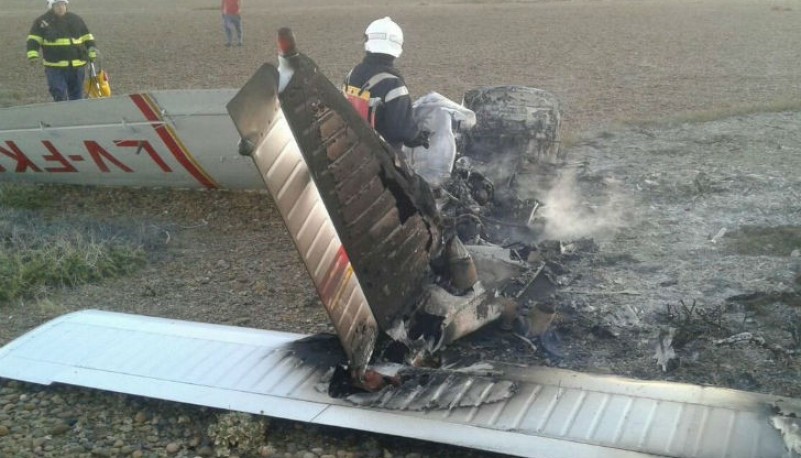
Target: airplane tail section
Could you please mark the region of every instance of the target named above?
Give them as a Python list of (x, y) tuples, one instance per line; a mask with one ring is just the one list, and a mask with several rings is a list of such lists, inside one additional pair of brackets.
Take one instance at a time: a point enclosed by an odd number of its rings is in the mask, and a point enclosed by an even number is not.
[(314, 181), (278, 100), (278, 70), (271, 65), (265, 63), (226, 106), (244, 142), (254, 147), (249, 152), (280, 212), (299, 253), (311, 276), (325, 308), (336, 330), (349, 361), (356, 370), (366, 367), (372, 355), (378, 335), (378, 325), (365, 297), (365, 293), (329, 212), (324, 203), (320, 189)]
[(297, 54), (289, 58), (295, 74), (280, 97), (282, 107), (327, 208), (365, 290), (369, 303), (377, 305), (373, 310), (382, 328), (390, 328), (398, 318), (412, 314), (424, 281), (433, 275), (429, 264), (440, 255), (442, 249), (440, 221), (429, 186), (405, 165), (401, 157), (370, 128), (329, 80), (325, 78), (308, 56)]
[(474, 275), (460, 274), (458, 282), (451, 263), (472, 265), (469, 255), (443, 221), (427, 183), (407, 166), (401, 156), (375, 133), (308, 56), (296, 52), (279, 57), (279, 68), (265, 63), (226, 106), (241, 137), (240, 152), (251, 155), (279, 209), (343, 345), (352, 369), (364, 370), (374, 354), (397, 361), (415, 364), (437, 349), (500, 316), (502, 306), (492, 291), (484, 288)]

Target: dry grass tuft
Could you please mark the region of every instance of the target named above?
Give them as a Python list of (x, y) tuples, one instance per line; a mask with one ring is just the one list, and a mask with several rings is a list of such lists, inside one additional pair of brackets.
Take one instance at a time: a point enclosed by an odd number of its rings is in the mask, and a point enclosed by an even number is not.
[(146, 258), (142, 244), (123, 231), (115, 231), (99, 225), (88, 226), (78, 221), (67, 223), (56, 223), (45, 218), (36, 211), (52, 200), (51, 196), (41, 187), (5, 185), (0, 188), (0, 302), (43, 295), (48, 288), (69, 287), (127, 274), (144, 265)]

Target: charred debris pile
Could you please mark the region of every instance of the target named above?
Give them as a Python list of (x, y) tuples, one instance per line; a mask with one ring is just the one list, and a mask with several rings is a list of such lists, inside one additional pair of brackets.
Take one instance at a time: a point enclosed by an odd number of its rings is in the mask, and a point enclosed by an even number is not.
[[(521, 198), (517, 191), (517, 173), (543, 162), (558, 162), (560, 116), (557, 100), (545, 91), (515, 85), (477, 89), (465, 95), (464, 106), (475, 114), (475, 125), (442, 132), (459, 152), (448, 157), (447, 176), (432, 183), (416, 171), (414, 157), (393, 149), (372, 130), (310, 58), (296, 51), (291, 31), (280, 31), (278, 68), (265, 64), (228, 105), (229, 111), (262, 176), (300, 177), (305, 166), (342, 246), (331, 276), (316, 278), (321, 266), (304, 258), (337, 333), (344, 354), (334, 345), (324, 353), (331, 358), (332, 371), (328, 391), (335, 396), (382, 393), (377, 397), (365, 395), (360, 402), (393, 406), (406, 390), (432, 390), (451, 394), (404, 408), (455, 407), (503, 399), (514, 393), (514, 384), (497, 384), (482, 397), (480, 388), (501, 376), (484, 364), (467, 368), (444, 367), (439, 352), (454, 341), (494, 321), (533, 345), (546, 332), (556, 310), (550, 299), (556, 285), (554, 269), (558, 270), (559, 242), (538, 246), (537, 200)], [(284, 121), (290, 128), (299, 160), (292, 172), (273, 172), (292, 148), (270, 145)], [(290, 221), (300, 213), (289, 203), (282, 214), (301, 254), (314, 250), (304, 247), (304, 230), (311, 224)], [(277, 202), (294, 184), (266, 183)], [(303, 350), (303, 341), (294, 345), (297, 355), (320, 354)], [(364, 297), (361, 306), (351, 308), (353, 298)], [(351, 266), (357, 285), (347, 283)], [(308, 345), (319, 346), (319, 337)]]

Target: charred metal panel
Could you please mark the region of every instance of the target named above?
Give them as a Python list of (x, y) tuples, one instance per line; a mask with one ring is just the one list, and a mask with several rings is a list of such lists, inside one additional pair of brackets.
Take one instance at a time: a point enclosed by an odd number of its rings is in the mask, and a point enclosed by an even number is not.
[(382, 329), (387, 330), (397, 319), (413, 314), (424, 283), (431, 276), (429, 261), (441, 251), (441, 227), (432, 196), (426, 184), (405, 165), (392, 148), (380, 139), (370, 126), (363, 121), (337, 89), (319, 71), (313, 61), (300, 53), (286, 59), (294, 70), (292, 79), (280, 96), (282, 108), (345, 249), (348, 254), (372, 311)]
[(0, 348), (0, 377), (45, 384), (62, 383), (322, 424), (433, 441), (526, 457), (547, 458), (597, 457), (602, 458), (743, 458), (798, 457), (796, 413), (801, 411), (801, 400), (711, 387), (579, 373), (544, 367), (471, 367), (442, 371), (415, 371), (394, 393), (414, 394), (405, 411), (402, 398), (388, 394), (386, 409), (352, 403), (370, 399), (335, 399), (318, 389), (332, 365), (342, 357), (332, 339), (304, 339), (302, 335), (97, 311), (84, 311), (57, 318)]
[(340, 338), (341, 343), (352, 366), (357, 370), (365, 367), (371, 358), (378, 334), (378, 326), (368, 304), (358, 278), (354, 275), (350, 260), (342, 244), (320, 195), (280, 108), (277, 96), (277, 73), (274, 67), (265, 64), (231, 101), (227, 107), (241, 135), (255, 147), (251, 155), (269, 190), (304, 263), (313, 279), (318, 293)]
[(433, 316), (443, 317), (440, 339), (434, 349), (435, 350), (477, 330), (500, 316), (504, 307), (503, 303), (488, 295), (481, 283), (477, 283), (470, 291), (462, 296), (454, 296), (438, 286), (430, 285), (426, 288), (423, 305), (425, 312)]

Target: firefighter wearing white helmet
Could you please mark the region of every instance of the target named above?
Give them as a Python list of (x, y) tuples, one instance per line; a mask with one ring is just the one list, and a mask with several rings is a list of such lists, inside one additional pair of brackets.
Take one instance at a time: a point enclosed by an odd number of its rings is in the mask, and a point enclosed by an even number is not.
[(27, 58), (32, 64), (41, 57), (45, 70), (49, 91), (55, 101), (73, 100), (84, 98), (84, 83), (87, 63), (96, 59), (97, 51), (94, 38), (82, 18), (74, 13), (67, 11), (68, 0), (46, 0), (48, 10), (34, 21), (27, 38)]
[(67, 0), (47, 0), (47, 8), (48, 10), (52, 8), (53, 7), (55, 3), (64, 3), (65, 5), (69, 3), (69, 1)]
[(403, 77), (394, 65), (394, 60), (402, 54), (404, 38), (402, 29), (388, 16), (369, 23), (364, 35), (364, 48), (366, 52), (364, 59), (348, 73), (343, 86), (343, 92), (362, 117), (366, 119), (389, 144), (399, 150), (402, 144), (411, 147), (428, 146), (429, 132), (421, 130), (412, 114), (412, 102)]
[(368, 27), (365, 32), (365, 51), (372, 53), (381, 53), (390, 55), (399, 58), (402, 52), (403, 40), (403, 33), (400, 27), (388, 17), (373, 21)]

